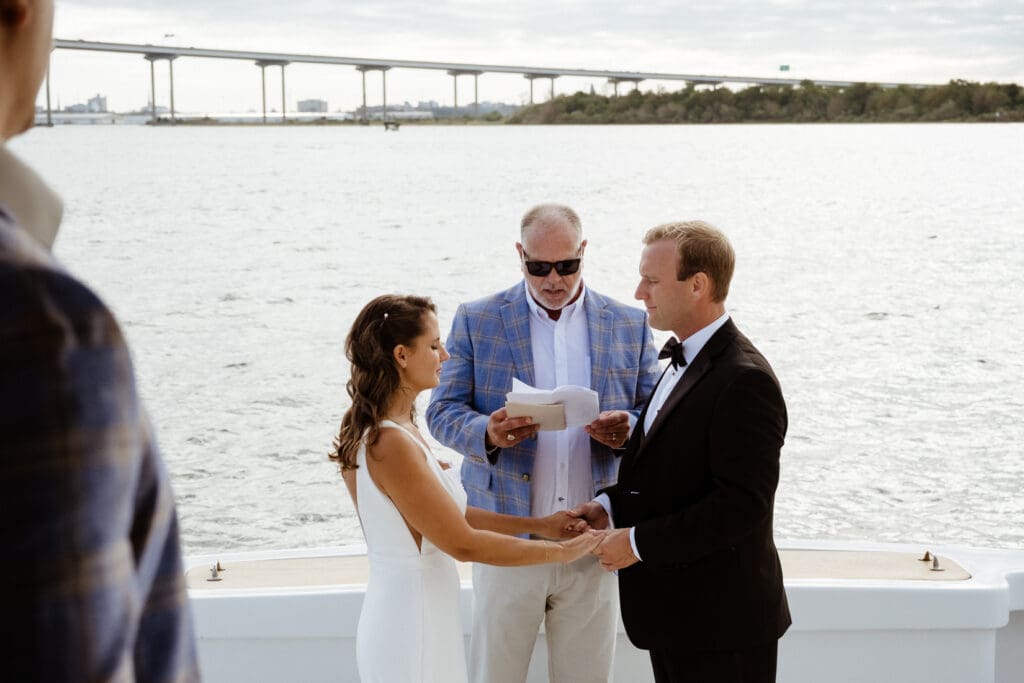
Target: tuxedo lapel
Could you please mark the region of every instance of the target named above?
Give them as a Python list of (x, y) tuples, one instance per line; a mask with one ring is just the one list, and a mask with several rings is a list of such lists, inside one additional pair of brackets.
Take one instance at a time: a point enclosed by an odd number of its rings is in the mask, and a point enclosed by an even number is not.
[(535, 384), (529, 317), (529, 305), (526, 300), (525, 287), (520, 286), (513, 290), (512, 295), (501, 308), (501, 315), (506, 338), (510, 351), (514, 368), (513, 376), (532, 386)]
[[(708, 341), (704, 347), (687, 367), (682, 377), (670, 393), (651, 425), (650, 429), (643, 437), (637, 449), (637, 457), (641, 456), (645, 448), (690, 392), (713, 367), (714, 360), (734, 338), (738, 330), (730, 318)], [(644, 410), (645, 415), (649, 407), (649, 401)], [(639, 424), (643, 424), (643, 415)]]
[(686, 369), (682, 377), (672, 390), (659, 412), (652, 422), (650, 430), (645, 434), (641, 449), (646, 445), (659, 430), (671, 414), (683, 399), (709, 370), (711, 366), (710, 358), (702, 352)]
[[(647, 413), (650, 408), (650, 399), (645, 404), (641, 412), (626, 444), (620, 461), (619, 478), (621, 481), (627, 475), (637, 457), (646, 439), (646, 435), (643, 429)], [(663, 381), (668, 369), (666, 367), (652, 391), (652, 397), (658, 386)]]

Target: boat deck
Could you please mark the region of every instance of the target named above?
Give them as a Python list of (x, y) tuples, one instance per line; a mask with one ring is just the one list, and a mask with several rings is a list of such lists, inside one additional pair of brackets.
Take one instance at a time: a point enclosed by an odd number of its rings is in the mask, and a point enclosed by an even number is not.
[[(367, 556), (360, 554), (286, 558), (231, 560), (222, 561), (217, 581), (210, 580), (212, 565), (195, 565), (186, 572), (188, 587), (192, 591), (241, 589), (250, 590), (297, 588), (320, 586), (364, 586), (369, 578)], [(962, 581), (971, 578), (970, 574), (952, 559), (938, 556), (939, 571), (933, 571), (933, 561), (922, 561), (923, 555), (899, 552), (816, 550), (792, 550), (782, 549), (780, 555), (786, 579), (921, 581)], [(471, 563), (458, 563), (459, 574), (464, 582), (471, 580)]]

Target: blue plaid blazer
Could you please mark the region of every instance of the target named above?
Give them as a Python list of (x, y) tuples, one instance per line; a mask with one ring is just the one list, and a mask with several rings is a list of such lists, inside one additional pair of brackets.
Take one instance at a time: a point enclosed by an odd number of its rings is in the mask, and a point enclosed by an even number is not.
[[(191, 616), (183, 573), (175, 508), (168, 478), (137, 394), (129, 352), (113, 315), (91, 291), (63, 270), (41, 244), (17, 225), (17, 217), (0, 204), (0, 497), (4, 510), (0, 518), (0, 679), (14, 681), (198, 681), (199, 677)], [(13, 184), (30, 184), (31, 174), (0, 148), (0, 177)], [(30, 202), (22, 207), (26, 216), (39, 206)]]
[[(535, 382), (529, 319), (530, 311), (523, 282), (505, 291), (473, 302), (459, 305), (446, 346), (452, 358), (443, 365), (439, 386), (433, 390), (426, 416), (430, 432), (440, 443), (463, 454), (461, 477), (471, 505), (496, 512), (526, 516), (530, 514), (530, 481), (536, 449), (536, 440), (526, 440), (511, 448), (502, 449), (492, 465), (485, 453), (485, 435), (489, 414), (503, 406), (514, 376), (531, 385)], [(626, 410), (637, 416), (653, 390), (659, 374), (659, 363), (645, 312), (620, 303), (588, 288), (584, 300), (591, 350), (591, 387), (599, 393), (601, 410)], [(616, 452), (592, 439), (592, 474), (596, 490), (615, 483), (618, 465)]]

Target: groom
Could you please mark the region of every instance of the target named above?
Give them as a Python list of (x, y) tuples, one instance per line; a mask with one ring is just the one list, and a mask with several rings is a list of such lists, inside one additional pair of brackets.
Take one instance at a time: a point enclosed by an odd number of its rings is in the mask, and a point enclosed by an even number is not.
[(706, 223), (693, 221), (656, 226), (645, 235), (636, 297), (644, 302), (653, 328), (675, 332), (661, 356), (672, 359), (631, 436), (619, 470), (618, 482), (575, 511), (597, 528), (607, 527), (609, 510), (615, 527), (595, 551), (605, 569), (618, 570), (621, 610), (627, 634), (637, 647), (649, 650), (656, 682), (768, 683), (775, 680), (777, 641), (791, 623), (779, 560), (772, 533), (774, 496), (779, 476), (779, 459), (788, 420), (779, 384), (767, 360), (737, 328), (724, 308), (734, 264), (734, 253), (725, 235)]

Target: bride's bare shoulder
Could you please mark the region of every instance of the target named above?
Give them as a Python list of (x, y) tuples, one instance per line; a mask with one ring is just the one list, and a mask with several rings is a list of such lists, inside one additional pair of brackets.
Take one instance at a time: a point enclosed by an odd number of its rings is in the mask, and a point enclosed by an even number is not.
[(423, 456), (418, 447), (408, 435), (402, 433), (401, 428), (385, 427), (380, 428), (376, 442), (368, 446), (367, 452), (370, 460), (377, 464), (387, 463), (387, 467), (404, 463), (411, 459), (423, 460)]

